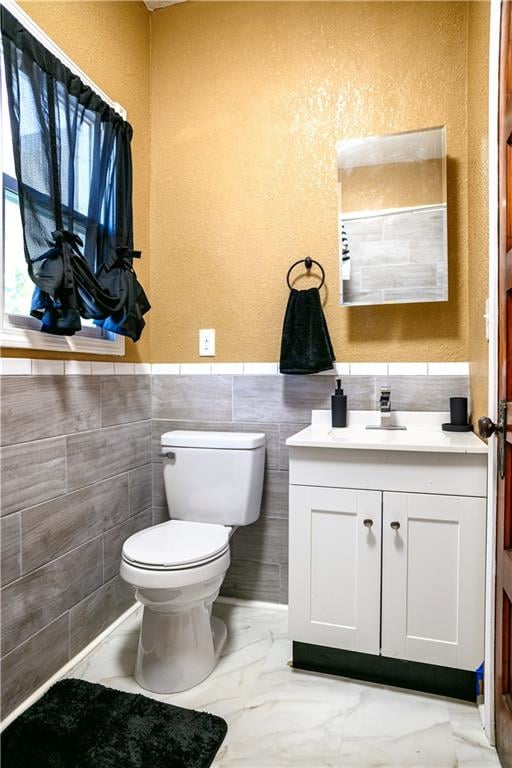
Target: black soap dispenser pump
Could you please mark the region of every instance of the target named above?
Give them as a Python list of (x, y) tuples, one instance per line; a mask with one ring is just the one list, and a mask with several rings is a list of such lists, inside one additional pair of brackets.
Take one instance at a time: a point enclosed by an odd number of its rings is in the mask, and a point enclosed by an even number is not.
[(343, 428), (347, 426), (347, 397), (341, 387), (342, 382), (341, 379), (336, 379), (336, 389), (334, 393), (331, 397), (332, 423), (332, 428)]

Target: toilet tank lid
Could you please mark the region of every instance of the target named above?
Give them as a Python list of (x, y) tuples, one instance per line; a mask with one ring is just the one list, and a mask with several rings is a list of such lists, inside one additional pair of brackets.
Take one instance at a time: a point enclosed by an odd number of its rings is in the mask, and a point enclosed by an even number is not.
[(164, 447), (179, 447), (225, 449), (234, 450), (250, 450), (265, 445), (265, 433), (257, 432), (224, 432), (193, 430), (174, 430), (164, 433), (161, 437), (161, 445)]

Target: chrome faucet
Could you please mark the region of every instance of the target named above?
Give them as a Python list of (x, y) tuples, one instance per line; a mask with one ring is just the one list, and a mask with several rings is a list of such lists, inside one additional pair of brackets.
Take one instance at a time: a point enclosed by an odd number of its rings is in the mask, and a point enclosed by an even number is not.
[(389, 387), (385, 388), (381, 388), (380, 393), (380, 408), (381, 420), (380, 427), (383, 429), (388, 429), (391, 425), (391, 391)]
[(389, 386), (381, 387), (380, 394), (379, 408), (380, 410), (380, 425), (367, 425), (365, 429), (396, 430), (405, 430), (406, 426), (395, 425), (391, 423), (391, 390)]

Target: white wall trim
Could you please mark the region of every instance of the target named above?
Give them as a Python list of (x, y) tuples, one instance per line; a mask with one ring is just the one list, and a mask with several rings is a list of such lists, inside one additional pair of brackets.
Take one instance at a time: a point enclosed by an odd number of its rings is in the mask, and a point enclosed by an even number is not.
[(216, 600), (217, 603), (264, 610), (275, 610), (283, 612), (288, 612), (288, 604), (262, 601), (248, 599), (228, 597), (226, 596), (219, 596)]
[[(162, 375), (279, 375), (279, 363), (216, 363), (212, 364), (196, 363), (139, 363), (83, 361), (65, 360), (66, 361), (2, 357), (0, 361), (0, 375), (55, 375), (61, 373), (68, 375), (121, 375), (126, 374), (139, 375), (143, 374)], [(336, 363), (335, 369), (314, 375), (325, 376), (414, 376), (419, 375), (469, 377), (469, 363), (457, 362), (416, 363), (384, 362), (373, 363)]]
[(27, 698), (0, 723), (0, 733), (12, 722), (27, 709), (43, 696), (50, 687), (64, 677), (80, 662), (117, 628), (121, 624), (131, 615), (141, 607), (137, 601), (112, 623), (90, 643), (61, 668)]

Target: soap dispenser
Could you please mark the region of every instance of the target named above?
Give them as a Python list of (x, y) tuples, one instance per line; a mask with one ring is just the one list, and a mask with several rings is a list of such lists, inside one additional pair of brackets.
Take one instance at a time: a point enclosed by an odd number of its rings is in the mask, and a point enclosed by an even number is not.
[(332, 428), (343, 428), (347, 426), (347, 397), (341, 387), (342, 382), (341, 379), (336, 379), (336, 389), (334, 393), (331, 397), (332, 423)]

